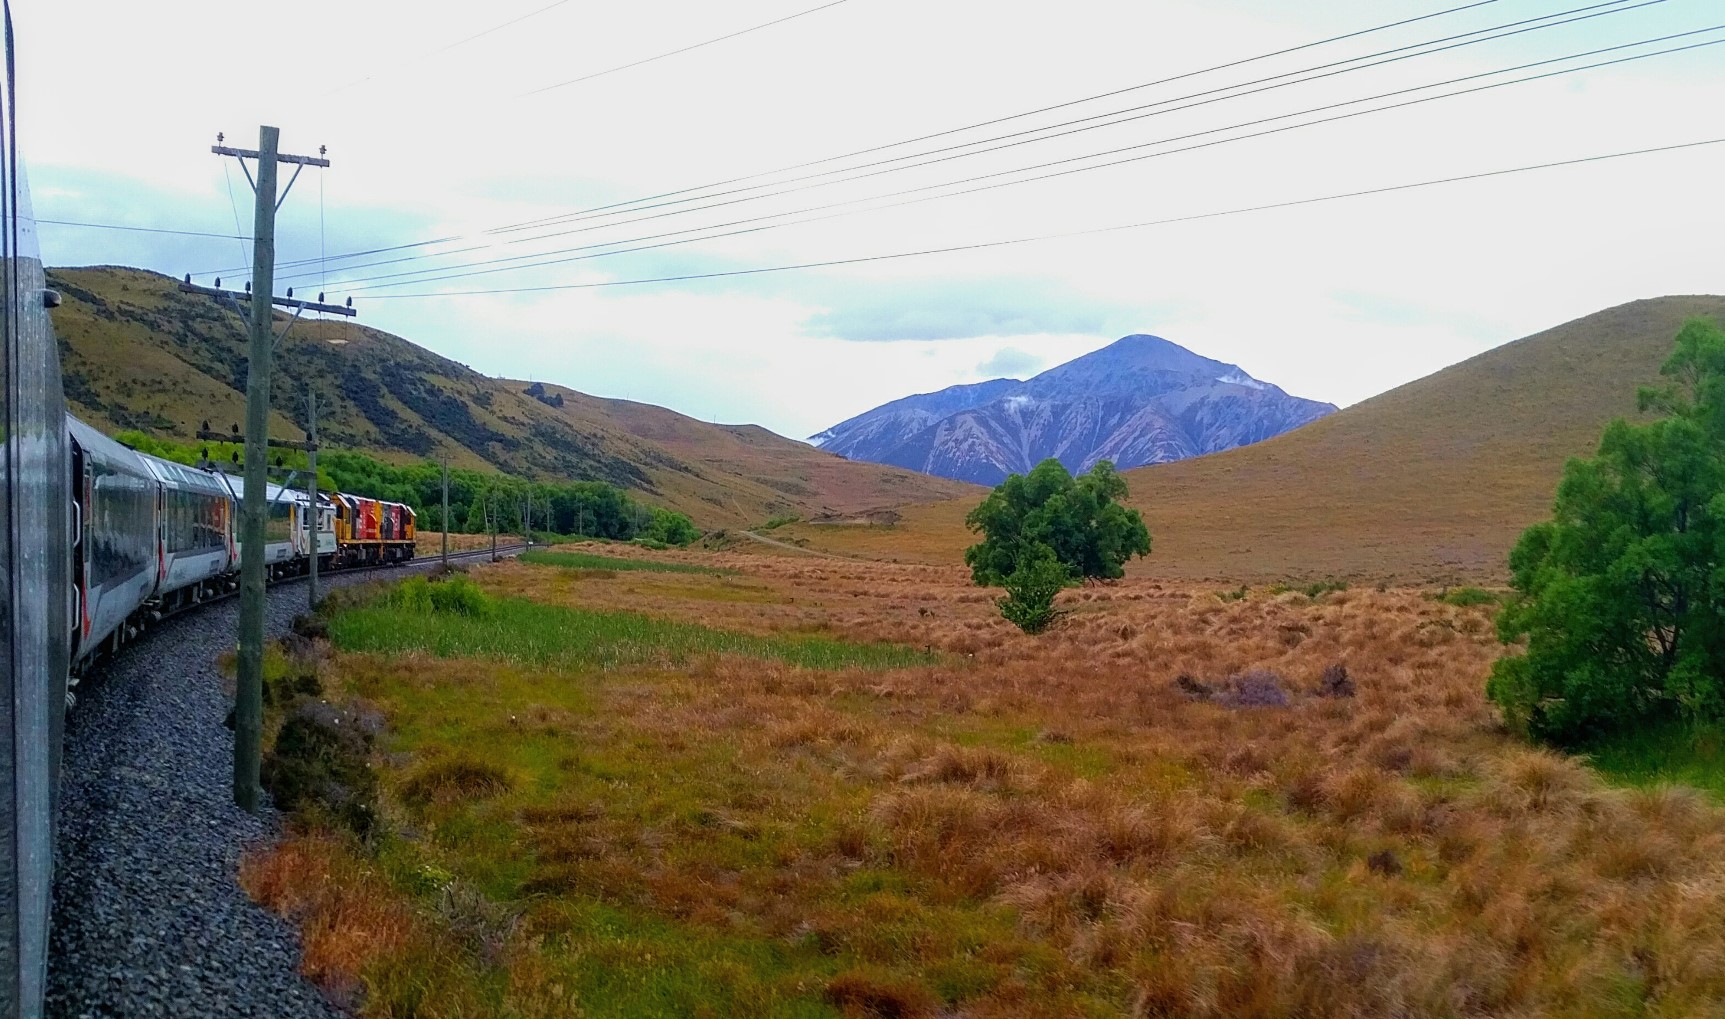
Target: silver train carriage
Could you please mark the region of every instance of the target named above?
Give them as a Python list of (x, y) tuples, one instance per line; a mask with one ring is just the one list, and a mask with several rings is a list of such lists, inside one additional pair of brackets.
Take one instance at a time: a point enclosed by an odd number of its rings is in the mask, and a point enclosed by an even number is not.
[(57, 350), (47, 312), (59, 299), (47, 287), (16, 139), (13, 37), (9, 6), (0, 6), (4, 16), (5, 64), (0, 80), (0, 416), (0, 588), (0, 860), (0, 1014), (36, 1019), (42, 1014), (46, 980), (56, 792), (71, 638), (70, 499), (64, 410)]

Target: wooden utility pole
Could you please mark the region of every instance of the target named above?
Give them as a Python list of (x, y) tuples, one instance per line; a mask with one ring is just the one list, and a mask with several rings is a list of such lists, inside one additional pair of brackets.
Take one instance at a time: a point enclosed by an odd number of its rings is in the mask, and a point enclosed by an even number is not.
[(494, 486), (488, 494), (487, 504), (491, 535), (491, 544), (492, 562), (497, 561), (498, 531), (498, 526), (496, 498), (497, 491)]
[[(249, 293), (238, 294), (216, 289), (191, 285), (189, 275), (180, 290), (218, 297), (230, 302), (247, 301), (251, 303), (244, 469), (241, 512), (241, 568), (238, 665), (235, 704), (234, 799), (239, 806), (253, 814), (258, 810), (261, 741), (262, 657), (265, 588), (264, 541), (265, 537), (268, 445), (303, 445), (270, 440), (267, 435), (273, 346), (279, 339), (273, 328), (273, 310), (276, 305), (296, 308), (296, 316), (307, 309), (354, 316), (350, 298), (346, 308), (321, 303), (273, 296), (275, 212), (305, 166), (327, 168), (330, 162), (320, 157), (285, 155), (278, 152), (279, 129), (262, 125), (257, 151), (224, 147), (221, 134), (211, 152), (238, 158), (255, 192), (253, 272)], [(278, 199), (277, 166), (282, 162), (296, 165), (295, 173)], [(249, 158), (256, 162), (256, 175), (245, 162)]]
[(319, 491), (317, 476), (317, 414), (314, 389), (308, 383), (307, 392), (308, 418), (308, 513), (307, 524), (309, 556), (308, 565), (308, 609), (315, 611), (319, 601), (318, 581)]
[(449, 467), (447, 453), (443, 458), (442, 469), (442, 566), (447, 573), (449, 548)]

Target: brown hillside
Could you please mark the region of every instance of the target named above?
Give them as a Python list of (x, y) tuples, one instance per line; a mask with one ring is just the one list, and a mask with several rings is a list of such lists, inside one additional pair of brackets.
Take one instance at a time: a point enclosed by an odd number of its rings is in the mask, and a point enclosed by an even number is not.
[[(1143, 510), (1154, 537), (1155, 555), (1133, 571), (1179, 578), (1256, 581), (1333, 577), (1438, 582), (1502, 579), (1508, 552), (1522, 529), (1547, 514), (1565, 459), (1590, 453), (1610, 418), (1635, 414), (1637, 385), (1655, 382), (1682, 321), (1698, 315), (1725, 321), (1725, 297), (1695, 296), (1637, 300), (1502, 346), (1269, 441), (1205, 457), (1128, 472), (1134, 504)], [(784, 532), (830, 550), (876, 557), (951, 562), (969, 541), (961, 521), (973, 499), (908, 508), (897, 528), (802, 527)]]
[[(316, 385), (320, 406), (320, 439), (398, 463), (447, 456), (454, 465), (544, 479), (603, 480), (639, 493), (650, 502), (684, 511), (705, 527), (756, 525), (774, 516), (846, 512), (957, 496), (969, 487), (879, 465), (853, 463), (752, 426), (711, 426), (664, 409), (599, 399), (556, 387), (544, 387), (542, 398), (527, 394), (525, 383), (488, 377), (390, 334), (349, 322), (300, 322), (279, 348), (272, 385), (272, 435), (299, 438), (306, 384)], [(181, 294), (169, 277), (129, 268), (52, 269), (49, 279), (67, 300), (53, 313), (72, 412), (107, 430), (130, 428), (189, 442), (204, 419), (219, 429), (243, 419), (245, 366), (244, 327), (237, 316), (204, 297)]]

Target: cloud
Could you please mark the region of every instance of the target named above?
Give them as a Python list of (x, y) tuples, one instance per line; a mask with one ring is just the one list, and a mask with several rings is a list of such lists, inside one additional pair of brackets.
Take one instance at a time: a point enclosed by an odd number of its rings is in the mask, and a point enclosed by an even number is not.
[(866, 342), (947, 340), (990, 336), (1065, 335), (1106, 335), (1143, 315), (1143, 309), (1084, 293), (1053, 280), (1010, 276), (982, 278), (951, 277), (923, 280), (897, 280), (866, 287), (832, 287), (823, 295), (825, 307), (802, 324), (811, 335)]
[(988, 378), (1010, 377), (1017, 378), (1024, 378), (1040, 369), (1045, 362), (1042, 358), (1008, 346), (999, 350), (992, 356), (978, 365), (976, 369), (977, 373)]

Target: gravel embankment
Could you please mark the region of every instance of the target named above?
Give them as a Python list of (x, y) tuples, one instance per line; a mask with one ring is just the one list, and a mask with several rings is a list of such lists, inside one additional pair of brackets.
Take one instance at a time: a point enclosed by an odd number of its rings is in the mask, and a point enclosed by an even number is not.
[[(232, 733), (224, 724), (229, 708), (214, 662), (234, 641), (239, 599), (233, 597), (162, 623), (79, 687), (79, 702), (67, 720), (47, 1006), (51, 1019), (147, 1016), (339, 1017), (343, 1014), (298, 974), (300, 948), (295, 930), (250, 901), (235, 879), (243, 849), (277, 835), (275, 818), (251, 816), (234, 806), (231, 794)], [(270, 590), (266, 621), (269, 636), (280, 636), (305, 606), (305, 585), (297, 582)], [(363, 574), (328, 577), (329, 587), (365, 579)]]

